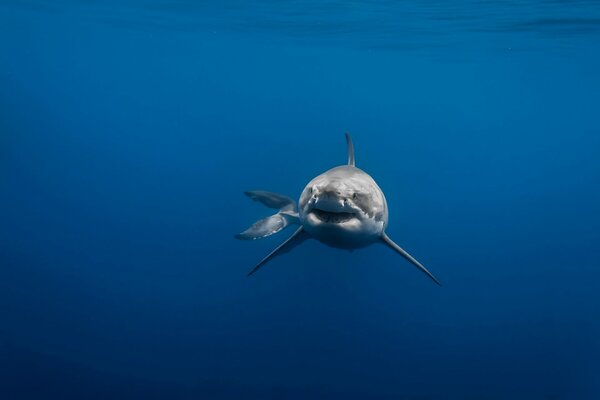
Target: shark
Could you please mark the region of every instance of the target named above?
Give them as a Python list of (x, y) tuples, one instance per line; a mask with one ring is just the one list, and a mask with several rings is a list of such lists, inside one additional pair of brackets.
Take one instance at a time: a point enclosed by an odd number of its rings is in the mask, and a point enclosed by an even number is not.
[(368, 246), (377, 243), (381, 243), (392, 249), (438, 284), (442, 286), (436, 277), (418, 261), (391, 239), (386, 232), (388, 224), (388, 208), (385, 196), (382, 190), (370, 175), (356, 166), (353, 141), (350, 134), (346, 133), (347, 153), (347, 163), (330, 169), (312, 179), (305, 187), (300, 196), (298, 202), (287, 196), (272, 192), (257, 190), (243, 192), (250, 198), (278, 212), (256, 222), (235, 237), (241, 240), (254, 240), (264, 238), (282, 231), (289, 226), (296, 226), (294, 233), (262, 259), (248, 272), (249, 277), (273, 258), (288, 252), (306, 240), (312, 238), (334, 248), (351, 250)]

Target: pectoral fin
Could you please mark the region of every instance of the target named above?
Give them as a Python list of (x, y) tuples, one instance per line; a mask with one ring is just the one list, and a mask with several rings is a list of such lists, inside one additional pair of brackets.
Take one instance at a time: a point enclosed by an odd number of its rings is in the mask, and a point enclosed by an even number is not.
[(383, 232), (381, 236), (382, 241), (388, 246), (392, 248), (424, 273), (430, 277), (435, 283), (441, 286), (441, 283), (421, 264), (409, 254), (399, 246)]
[(266, 263), (270, 260), (277, 255), (280, 255), (286, 253), (309, 237), (307, 233), (300, 226), (289, 238), (276, 248), (259, 262), (247, 275), (250, 276)]

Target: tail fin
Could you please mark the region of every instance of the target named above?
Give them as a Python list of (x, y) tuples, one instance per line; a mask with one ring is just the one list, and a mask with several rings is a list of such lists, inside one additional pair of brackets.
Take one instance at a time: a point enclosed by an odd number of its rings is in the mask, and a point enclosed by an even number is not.
[(285, 211), (296, 211), (296, 204), (294, 200), (286, 196), (279, 194), (271, 192), (265, 191), (260, 191), (246, 191), (243, 193), (252, 199), (252, 200), (261, 202), (264, 205), (270, 208), (279, 209)]
[(252, 240), (264, 238), (279, 232), (289, 225), (299, 222), (296, 203), (289, 197), (270, 192), (262, 191), (248, 191), (244, 193), (254, 201), (258, 201), (269, 208), (279, 209), (279, 212), (271, 216), (262, 219), (256, 222), (250, 227), (241, 233), (234, 236), (241, 240)]

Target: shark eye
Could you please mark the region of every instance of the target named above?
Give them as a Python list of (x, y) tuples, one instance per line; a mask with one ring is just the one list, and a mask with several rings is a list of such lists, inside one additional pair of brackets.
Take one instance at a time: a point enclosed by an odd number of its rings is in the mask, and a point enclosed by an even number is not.
[(355, 199), (356, 199), (357, 195), (356, 193), (353, 193), (352, 198)]

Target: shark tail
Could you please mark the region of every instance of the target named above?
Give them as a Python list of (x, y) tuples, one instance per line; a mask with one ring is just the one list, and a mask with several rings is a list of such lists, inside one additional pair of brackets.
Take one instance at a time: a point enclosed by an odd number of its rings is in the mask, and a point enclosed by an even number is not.
[(296, 202), (292, 199), (286, 196), (275, 193), (264, 191), (246, 191), (245, 194), (253, 200), (257, 201), (270, 208), (280, 210), (275, 214), (257, 221), (244, 231), (234, 236), (241, 240), (254, 240), (264, 238), (272, 235), (281, 231), (288, 226), (292, 224), (299, 224), (299, 220)]

